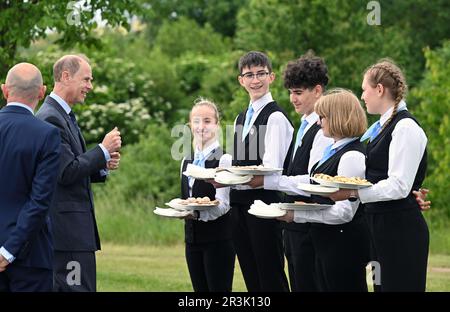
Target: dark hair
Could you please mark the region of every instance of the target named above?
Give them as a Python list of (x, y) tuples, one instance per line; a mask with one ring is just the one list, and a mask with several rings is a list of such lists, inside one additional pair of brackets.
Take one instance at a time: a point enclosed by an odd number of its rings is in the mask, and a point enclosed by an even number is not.
[(298, 60), (290, 61), (287, 65), (283, 73), (284, 87), (288, 89), (293, 88), (306, 88), (310, 89), (320, 84), (324, 90), (329, 80), (327, 67), (323, 59), (314, 55), (311, 51), (297, 59)]
[(246, 67), (250, 68), (253, 66), (258, 66), (267, 67), (270, 74), (272, 71), (272, 65), (270, 60), (267, 56), (267, 55), (261, 52), (257, 51), (251, 51), (246, 54), (240, 58), (238, 65), (239, 73), (241, 74), (243, 69)]

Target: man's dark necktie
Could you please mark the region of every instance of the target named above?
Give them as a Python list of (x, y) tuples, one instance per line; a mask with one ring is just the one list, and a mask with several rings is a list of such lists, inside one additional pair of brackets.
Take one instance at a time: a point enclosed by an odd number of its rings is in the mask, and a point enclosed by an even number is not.
[(75, 114), (74, 115), (73, 111), (70, 111), (69, 116), (71, 120), (77, 131), (80, 142), (84, 151), (85, 146), (84, 145), (84, 141), (82, 137), (80, 129), (77, 122)]

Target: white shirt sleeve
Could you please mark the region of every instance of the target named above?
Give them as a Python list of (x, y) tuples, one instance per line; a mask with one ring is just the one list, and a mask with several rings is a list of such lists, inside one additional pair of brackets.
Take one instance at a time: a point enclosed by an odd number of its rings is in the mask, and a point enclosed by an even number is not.
[[(341, 224), (350, 222), (354, 216), (361, 201), (358, 200), (351, 202), (347, 199), (342, 201), (338, 201), (332, 206), (326, 209), (314, 211), (294, 211), (294, 222), (301, 223), (309, 222), (331, 224)], [(342, 155), (338, 166), (338, 170), (337, 174), (341, 176), (352, 177), (358, 177), (365, 178), (365, 155), (357, 151), (349, 151)]]
[[(229, 211), (230, 207), (229, 200), (230, 187), (225, 187), (216, 189), (216, 194), (215, 198), (220, 202), (218, 207), (206, 210), (199, 211), (199, 220), (207, 222), (208, 221), (214, 220), (225, 214)], [(232, 156), (228, 154), (223, 154), (219, 161), (219, 167), (225, 167), (223, 168), (231, 167), (232, 161)]]
[[(265, 167), (282, 168), (291, 143), (294, 130), (287, 118), (280, 112), (275, 112), (270, 115), (267, 123), (266, 134), (264, 140), (265, 148), (265, 152), (262, 158), (263, 164)], [(249, 185), (238, 185), (233, 188), (239, 190), (247, 190), (252, 189)]]
[(279, 175), (272, 175), (264, 176), (264, 189), (281, 191), (286, 193), (289, 195), (301, 195), (305, 196), (310, 197), (310, 194), (304, 192), (297, 187), (298, 183), (303, 183), (310, 184), (310, 179), (309, 175), (287, 176), (277, 174)]
[(359, 190), (358, 192), (361, 202), (365, 203), (403, 199), (407, 197), (411, 191), (419, 165), (424, 153), (427, 143), (427, 138), (424, 132), (412, 118), (406, 118), (399, 121), (396, 125), (392, 133), (392, 139), (389, 148), (388, 178), (380, 181), (371, 187)]
[[(301, 195), (305, 196), (310, 197), (310, 193), (306, 193), (296, 187), (299, 183), (303, 183), (310, 184), (310, 179), (309, 175), (290, 176), (274, 175), (264, 176), (264, 189), (277, 190), (287, 193), (289, 195)], [(334, 142), (332, 138), (328, 138), (323, 135), (322, 128), (316, 134), (311, 148), (308, 169), (308, 173), (310, 173), (313, 166), (315, 164), (322, 158), (325, 148)]]
[(264, 141), (265, 147), (265, 152), (262, 159), (264, 167), (282, 168), (291, 143), (294, 130), (287, 118), (280, 112), (273, 112), (268, 119), (266, 133)]
[(15, 257), (10, 253), (2, 246), (0, 249), (0, 254), (10, 263), (12, 263), (15, 259)]

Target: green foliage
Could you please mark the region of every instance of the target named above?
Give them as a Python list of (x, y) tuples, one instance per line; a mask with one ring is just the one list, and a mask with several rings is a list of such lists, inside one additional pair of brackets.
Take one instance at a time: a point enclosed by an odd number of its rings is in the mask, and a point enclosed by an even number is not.
[(450, 41), (446, 41), (442, 48), (435, 50), (425, 49), (426, 65), (426, 70), (423, 80), (417, 88), (412, 91), (410, 97), (412, 101), (419, 105), (417, 112), (419, 116), (419, 120), (426, 132), (428, 139), (428, 177), (424, 183), (431, 191), (429, 196), (436, 208), (431, 211), (431, 215), (436, 217), (437, 222), (441, 216), (450, 217), (450, 209), (448, 205), (450, 201), (450, 173), (449, 169), (450, 159), (450, 121), (448, 112), (450, 111)]
[(172, 144), (175, 140), (171, 136), (170, 128), (162, 124), (151, 123), (142, 134), (138, 143), (126, 146), (122, 151), (120, 169), (111, 172), (106, 185), (95, 185), (96, 205), (102, 236), (105, 240), (124, 243), (134, 243), (159, 244), (181, 241), (183, 236), (182, 222), (176, 222), (155, 215), (151, 212), (155, 207), (161, 205), (173, 198), (180, 196), (180, 161), (173, 159), (171, 152)]
[(220, 1), (198, 0), (183, 1), (177, 0), (167, 0), (163, 1), (157, 0), (147, 1), (149, 0), (142, 0), (142, 18), (151, 26), (148, 31), (151, 39), (156, 36), (162, 23), (167, 20), (175, 20), (184, 17), (194, 20), (202, 27), (207, 23), (211, 25), (214, 31), (228, 37), (232, 37), (236, 29), (236, 15), (239, 8), (245, 6), (248, 0), (236, 0)]
[[(138, 140), (140, 133), (142, 133), (151, 117), (145, 107), (142, 98), (135, 98), (123, 103), (118, 103), (108, 102), (104, 104), (93, 104), (77, 106), (78, 116), (80, 128), (83, 129), (83, 135), (86, 141), (91, 143), (96, 142), (101, 142), (105, 135), (116, 126), (120, 131), (123, 143), (132, 143)], [(107, 87), (103, 86), (104, 91), (107, 92)], [(98, 93), (100, 88), (96, 88)]]
[(138, 8), (132, 0), (115, 1), (101, 0), (77, 3), (70, 0), (47, 0), (45, 1), (0, 1), (0, 76), (3, 77), (7, 70), (13, 63), (19, 47), (28, 47), (31, 42), (39, 38), (46, 38), (49, 29), (62, 34), (57, 43), (65, 47), (70, 47), (77, 43), (82, 43), (93, 46), (99, 42), (92, 35), (91, 30), (97, 26), (93, 18), (97, 12), (101, 12), (101, 16), (109, 25), (121, 25), (125, 27), (130, 26), (124, 13), (128, 12), (132, 14), (137, 12)]
[(183, 17), (176, 21), (165, 21), (159, 31), (154, 43), (154, 46), (159, 47), (164, 54), (172, 58), (178, 57), (187, 51), (202, 55), (222, 53), (228, 49), (220, 35), (214, 32), (208, 23), (204, 27), (200, 27), (196, 22)]

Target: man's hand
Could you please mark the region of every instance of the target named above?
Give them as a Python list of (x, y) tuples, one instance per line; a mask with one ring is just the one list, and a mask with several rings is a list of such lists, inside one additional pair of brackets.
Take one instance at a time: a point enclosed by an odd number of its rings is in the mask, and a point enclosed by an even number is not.
[(334, 201), (340, 201), (345, 200), (351, 197), (352, 190), (348, 189), (340, 189), (340, 190), (334, 193), (327, 195), (322, 195), (330, 198)]
[(103, 145), (108, 151), (111, 155), (113, 152), (117, 152), (120, 150), (122, 141), (121, 140), (120, 132), (119, 132), (117, 127), (116, 126), (113, 130), (106, 134), (104, 138), (102, 143)]
[(282, 216), (277, 218), (277, 220), (282, 221), (289, 223), (293, 221), (294, 219), (294, 211), (292, 210), (288, 210), (286, 214)]
[(9, 263), (1, 254), (0, 256), (0, 272), (3, 272), (9, 264)]
[(111, 158), (107, 163), (107, 169), (110, 170), (115, 170), (119, 168), (120, 157), (120, 153), (118, 152), (114, 152), (110, 154)]
[(430, 209), (431, 205), (431, 201), (425, 201), (426, 197), (429, 192), (429, 190), (427, 189), (419, 189), (419, 191), (415, 191), (411, 192), (415, 195), (415, 198), (420, 207), (421, 210), (424, 211)]
[(205, 182), (208, 183), (212, 184), (214, 187), (215, 188), (217, 189), (218, 188), (228, 187), (228, 185), (225, 185), (217, 182), (213, 179), (206, 179)]
[(248, 185), (253, 188), (257, 188), (263, 186), (264, 184), (264, 176), (260, 175), (255, 175), (250, 182), (246, 183)]

